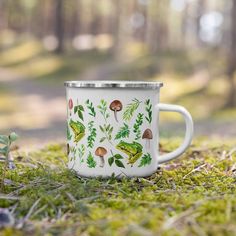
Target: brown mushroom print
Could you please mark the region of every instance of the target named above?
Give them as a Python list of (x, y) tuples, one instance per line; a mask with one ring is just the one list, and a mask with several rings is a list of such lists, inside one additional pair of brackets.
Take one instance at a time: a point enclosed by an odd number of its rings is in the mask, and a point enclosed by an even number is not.
[(146, 139), (146, 148), (150, 148), (150, 140), (153, 139), (153, 135), (151, 130), (150, 129), (146, 129), (143, 134), (142, 137), (142, 139)]
[(100, 159), (100, 167), (104, 167), (105, 161), (104, 162), (104, 157), (107, 153), (107, 150), (103, 147), (98, 147), (95, 152), (95, 155), (99, 157)]
[(122, 104), (119, 100), (113, 100), (115, 101), (111, 102), (109, 109), (110, 107), (110, 111), (111, 109), (114, 113), (114, 116), (116, 121), (118, 122), (117, 116), (117, 112), (121, 111), (123, 107)]
[(73, 103), (72, 99), (69, 99), (68, 106), (69, 104), (70, 115), (71, 117), (71, 111), (73, 107)]

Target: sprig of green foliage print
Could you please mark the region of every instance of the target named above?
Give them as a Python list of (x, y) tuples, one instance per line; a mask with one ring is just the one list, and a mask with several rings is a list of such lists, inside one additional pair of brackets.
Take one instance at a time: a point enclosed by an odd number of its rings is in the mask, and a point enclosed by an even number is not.
[(141, 138), (141, 132), (140, 127), (143, 123), (143, 116), (145, 116), (141, 113), (138, 113), (135, 123), (133, 127), (133, 131), (135, 134), (135, 140), (137, 140)]
[(130, 133), (129, 127), (128, 126), (125, 122), (124, 124), (125, 125), (121, 127), (115, 137), (115, 139), (126, 138), (128, 138)]
[(140, 100), (139, 102), (139, 100), (135, 98), (135, 99), (132, 100), (132, 103), (129, 103), (126, 108), (123, 114), (123, 120), (128, 121), (132, 118), (134, 113), (138, 108), (141, 102)]
[(96, 128), (94, 126), (94, 121), (90, 121), (88, 124), (88, 129), (90, 133), (88, 137), (87, 138), (88, 143), (87, 147), (88, 147), (92, 148), (94, 145), (95, 140), (97, 135), (96, 130)]
[(93, 156), (91, 152), (89, 152), (89, 154), (87, 158), (87, 164), (89, 168), (95, 168), (97, 164), (96, 161), (95, 161)]
[(107, 102), (103, 99), (99, 102), (101, 103), (97, 106), (105, 121), (107, 124), (107, 119), (108, 119), (110, 115), (109, 114), (107, 111)]
[(77, 113), (79, 117), (82, 121), (84, 120), (83, 116), (84, 108), (82, 105), (76, 105), (74, 108), (74, 114), (76, 114)]
[(150, 164), (152, 159), (151, 160), (151, 156), (148, 152), (147, 154), (145, 154), (142, 158), (140, 163), (138, 167), (140, 167), (145, 166)]
[(150, 125), (152, 121), (152, 105), (150, 99), (147, 99), (145, 102), (145, 107), (146, 105), (145, 109), (147, 113), (147, 117), (146, 115), (145, 118), (149, 123)]
[(82, 143), (81, 147), (78, 148), (78, 154), (80, 159), (80, 163), (84, 162), (84, 160), (82, 159), (85, 153), (85, 147)]
[(89, 110), (90, 111), (89, 114), (90, 115), (94, 117), (96, 116), (96, 112), (92, 102), (90, 102), (89, 98), (86, 102), (87, 107)]
[(112, 144), (111, 139), (112, 141), (112, 134), (113, 128), (109, 123), (108, 125), (104, 124), (103, 126), (100, 125), (99, 127), (100, 129), (104, 135), (105, 136), (101, 138), (100, 141), (101, 143), (106, 140), (110, 143)]

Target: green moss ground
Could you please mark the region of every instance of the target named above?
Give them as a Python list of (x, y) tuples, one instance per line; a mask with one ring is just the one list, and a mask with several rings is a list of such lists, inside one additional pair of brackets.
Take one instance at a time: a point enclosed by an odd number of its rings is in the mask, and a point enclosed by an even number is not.
[[(19, 152), (15, 153), (17, 169), (7, 172), (7, 184), (4, 190), (0, 195), (0, 206), (12, 210), (18, 228), (5, 228), (0, 231), (0, 235), (105, 235), (219, 235), (236, 235), (236, 183), (235, 166), (236, 154), (234, 147), (235, 140), (228, 141), (212, 140), (202, 138), (195, 141), (189, 150), (179, 160), (163, 165), (157, 173), (148, 178), (140, 178), (116, 180), (112, 178), (108, 180), (79, 178), (72, 172), (66, 169), (65, 145), (51, 145), (43, 149), (29, 153)], [(180, 144), (178, 139), (170, 145), (165, 139), (161, 145), (162, 151), (170, 151)]]

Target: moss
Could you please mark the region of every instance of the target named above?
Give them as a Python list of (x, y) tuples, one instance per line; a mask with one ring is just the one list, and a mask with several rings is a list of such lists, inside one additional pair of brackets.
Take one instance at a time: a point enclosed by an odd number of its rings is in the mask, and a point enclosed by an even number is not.
[[(0, 207), (15, 208), (14, 216), (17, 221), (26, 216), (33, 204), (39, 200), (22, 229), (7, 228), (2, 230), (3, 235), (77, 235), (81, 234), (88, 235), (150, 235), (155, 234), (168, 235), (235, 235), (236, 231), (235, 223), (236, 219), (236, 180), (234, 172), (236, 155), (233, 151), (233, 140), (227, 141), (220, 145), (219, 140), (207, 141), (203, 138), (195, 141), (191, 148), (180, 159), (162, 166), (160, 171), (148, 178), (138, 178), (117, 180), (113, 178), (105, 180), (98, 178), (94, 179), (78, 178), (75, 173), (66, 168), (65, 145), (51, 145), (31, 153), (15, 153), (17, 170), (7, 172), (7, 179), (11, 180), (4, 190), (6, 195), (15, 197), (19, 199), (0, 199)], [(161, 146), (170, 151), (180, 143), (178, 138), (173, 144), (169, 145), (164, 141)]]

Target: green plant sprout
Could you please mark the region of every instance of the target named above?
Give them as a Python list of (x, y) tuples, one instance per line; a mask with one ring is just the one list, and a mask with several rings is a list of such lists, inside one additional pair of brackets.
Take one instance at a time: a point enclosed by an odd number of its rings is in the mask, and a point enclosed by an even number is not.
[(6, 174), (7, 167), (9, 166), (10, 148), (12, 143), (16, 141), (18, 139), (18, 135), (14, 132), (11, 133), (11, 134), (7, 136), (8, 135), (0, 135), (0, 146), (1, 144), (0, 151), (0, 155), (3, 155), (5, 158), (5, 164), (2, 171), (1, 188), (2, 190), (4, 187), (4, 182)]

